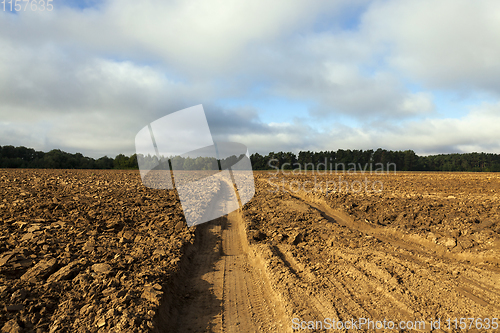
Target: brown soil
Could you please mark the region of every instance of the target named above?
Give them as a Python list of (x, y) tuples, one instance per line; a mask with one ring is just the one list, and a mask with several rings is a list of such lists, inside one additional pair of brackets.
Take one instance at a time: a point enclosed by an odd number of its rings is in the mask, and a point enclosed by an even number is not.
[(7, 332), (144, 332), (153, 327), (153, 317), (162, 297), (164, 283), (176, 269), (184, 246), (193, 240), (192, 233), (183, 222), (181, 206), (174, 191), (148, 189), (141, 185), (138, 172), (114, 171), (22, 170), (0, 170), (0, 327)]
[[(0, 328), (6, 332), (144, 332), (210, 332), (291, 332), (294, 317), (306, 322), (328, 319), (345, 321), (358, 318), (399, 321), (427, 320), (425, 331), (430, 331), (429, 319), (498, 318), (500, 311), (500, 229), (499, 208), (500, 176), (496, 174), (426, 173), (316, 175), (316, 183), (330, 181), (377, 180), (383, 182), (383, 191), (312, 190), (311, 182), (297, 192), (297, 184), (315, 180), (313, 175), (255, 173), (256, 195), (243, 209), (213, 221), (188, 229), (185, 225), (180, 204), (174, 191), (148, 189), (141, 185), (137, 171), (0, 170)], [(450, 331), (442, 321), (442, 331)]]

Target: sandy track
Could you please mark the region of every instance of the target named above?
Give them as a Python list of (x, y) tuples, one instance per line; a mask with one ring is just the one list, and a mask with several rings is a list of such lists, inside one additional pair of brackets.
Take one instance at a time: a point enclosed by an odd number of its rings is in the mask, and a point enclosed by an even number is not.
[(222, 327), (224, 332), (254, 332), (259, 331), (282, 332), (286, 322), (282, 305), (276, 299), (267, 277), (263, 272), (257, 260), (249, 251), (242, 233), (240, 217), (238, 211), (225, 219), (222, 237), (223, 242), (221, 259), (224, 267), (223, 296), (223, 306)]
[[(287, 321), (281, 304), (276, 300), (272, 289), (259, 261), (248, 249), (242, 227), (241, 212), (237, 211), (213, 221), (197, 226), (195, 244), (187, 252), (182, 264), (180, 273), (167, 292), (168, 295), (162, 305), (157, 319), (156, 330), (162, 332), (255, 332), (259, 331), (274, 332), (283, 332)], [(224, 183), (221, 190), (227, 192), (229, 185)], [(212, 206), (212, 209), (220, 209), (223, 207)]]

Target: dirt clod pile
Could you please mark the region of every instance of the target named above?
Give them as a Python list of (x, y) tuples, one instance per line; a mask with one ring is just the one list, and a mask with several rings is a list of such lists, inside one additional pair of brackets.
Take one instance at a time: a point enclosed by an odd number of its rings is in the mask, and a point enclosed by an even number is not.
[(155, 310), (161, 301), (163, 284), (176, 268), (184, 245), (192, 241), (192, 231), (188, 230), (183, 221), (181, 206), (174, 191), (150, 190), (142, 186), (138, 172), (116, 171), (13, 170), (0, 170), (0, 296), (2, 307), (0, 314), (0, 329), (7, 332), (57, 332), (61, 331), (82, 332), (142, 332), (151, 329)]

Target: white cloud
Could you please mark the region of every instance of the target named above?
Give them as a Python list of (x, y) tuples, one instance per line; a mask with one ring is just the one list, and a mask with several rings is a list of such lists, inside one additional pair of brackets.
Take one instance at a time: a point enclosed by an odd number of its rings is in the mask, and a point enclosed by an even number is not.
[(16, 18), (9, 18), (0, 24), (0, 29), (13, 31), (12, 38), (20, 39), (35, 44), (53, 41), (61, 42), (68, 46), (82, 48), (91, 52), (107, 52), (137, 59), (149, 58), (164, 62), (175, 67), (183, 74), (199, 75), (203, 74), (216, 75), (226, 71), (236, 69), (242, 65), (238, 59), (262, 43), (272, 43), (278, 38), (296, 32), (313, 24), (317, 15), (325, 11), (334, 12), (346, 4), (347, 0), (310, 2), (305, 0), (292, 1), (282, 0), (271, 1), (259, 0), (248, 1), (242, 0), (229, 1), (217, 0), (208, 2), (203, 0), (183, 1), (176, 0), (162, 1), (108, 0), (98, 7), (82, 11), (64, 7), (49, 13), (22, 13)]
[(417, 154), (462, 153), (475, 151), (500, 152), (500, 133), (493, 124), (500, 124), (500, 103), (493, 104), (486, 103), (470, 108), (470, 112), (462, 118), (428, 118), (421, 120), (410, 120), (397, 125), (388, 120), (384, 122), (374, 122), (369, 125), (357, 126), (348, 126), (340, 124), (332, 125), (328, 131), (318, 131), (307, 125), (298, 122), (290, 123), (274, 124), (267, 133), (240, 135), (232, 135), (231, 139), (245, 144), (255, 152), (265, 153), (271, 151), (286, 151), (313, 150), (320, 151), (342, 149), (376, 149), (380, 147), (395, 150), (413, 149)]
[(500, 20), (500, 2), (493, 0), (470, 1), (466, 0), (446, 0), (442, 1), (422, 0), (413, 0), (403, 1), (391, 0), (389, 1), (375, 1), (367, 11), (362, 21), (362, 33), (369, 37), (372, 42), (389, 45), (390, 52), (387, 56), (389, 63), (402, 73), (422, 82), (431, 88), (450, 89), (466, 89), (476, 88), (499, 93), (500, 62), (497, 61), (500, 53)]
[(408, 94), (402, 101), (400, 105), (398, 105), (398, 109), (402, 110), (406, 114), (420, 114), (432, 111), (434, 110), (434, 105), (432, 101), (432, 96), (428, 93), (415, 93), (413, 94)]
[(398, 118), (425, 114), (434, 110), (433, 98), (430, 93), (418, 92), (414, 93), (407, 90), (399, 80), (393, 74), (386, 72), (378, 72), (372, 75), (363, 75), (354, 64), (326, 62), (322, 63), (314, 63), (308, 71), (303, 71), (300, 67), (292, 68), (288, 74), (289, 78), (276, 84), (275, 92), (281, 95), (290, 98), (309, 100), (314, 100), (318, 105), (311, 110), (313, 115), (321, 117), (330, 114), (345, 114), (361, 120), (365, 119), (393, 117)]
[(460, 118), (430, 118), (407, 121), (397, 125), (388, 122), (374, 126), (361, 127), (357, 129), (359, 133), (346, 139), (351, 145), (356, 146), (364, 141), (357, 141), (361, 133), (367, 136), (370, 144), (364, 147), (380, 147), (397, 150), (413, 149), (420, 154), (432, 154), (458, 152), (462, 153), (474, 151), (480, 151), (500, 153), (500, 133), (495, 125), (500, 123), (500, 103), (484, 103), (478, 106), (470, 107), (469, 113)]

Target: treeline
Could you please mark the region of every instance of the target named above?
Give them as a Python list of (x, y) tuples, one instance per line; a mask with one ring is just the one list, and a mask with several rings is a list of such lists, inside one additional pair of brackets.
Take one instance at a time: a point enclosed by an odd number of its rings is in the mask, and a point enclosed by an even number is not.
[(8, 146), (0, 146), (0, 168), (20, 168), (65, 169), (138, 169), (137, 158), (135, 154), (129, 157), (122, 154), (117, 155), (114, 159), (106, 156), (96, 159), (84, 156), (80, 153), (71, 154), (57, 149), (52, 150), (48, 152), (36, 151), (32, 148)]
[[(315, 152), (307, 151), (301, 151), (297, 155), (291, 152), (271, 152), (265, 156), (255, 153), (250, 156), (253, 170), (263, 170), (278, 169), (292, 170), (296, 169), (333, 170), (374, 170), (421, 171), (462, 171), (485, 172), (500, 172), (500, 155), (489, 153), (444, 154), (427, 156), (418, 156), (413, 150), (395, 151), (380, 149), (374, 150), (344, 150)], [(114, 159), (106, 156), (96, 159), (86, 157), (79, 153), (73, 154), (56, 149), (47, 152), (37, 151), (31, 148), (8, 146), (0, 146), (0, 168), (41, 168), (64, 169), (138, 169), (138, 162), (137, 155), (126, 156), (122, 154), (117, 155)], [(172, 167), (186, 170), (195, 169), (201, 169), (199, 163), (206, 164), (208, 169), (212, 169), (214, 161), (209, 160), (188, 159), (176, 157), (171, 160)], [(236, 156), (232, 156), (225, 161), (221, 161), (222, 164), (232, 165), (237, 160)]]
[(460, 171), (483, 172), (500, 172), (500, 154), (484, 153), (443, 154), (427, 156), (418, 156), (413, 150), (393, 151), (380, 148), (376, 150), (344, 150), (315, 152), (307, 151), (301, 151), (297, 155), (291, 152), (272, 152), (265, 156), (256, 153), (251, 155), (251, 159), (253, 170), (270, 170), (278, 168), (284, 170), (331, 170), (335, 171), (362, 170), (368, 171), (372, 170), (407, 171)]
[[(0, 168), (19, 168), (64, 169), (138, 169), (138, 157), (142, 165), (152, 169), (159, 164), (165, 163), (168, 169), (168, 159), (163, 158), (158, 160), (156, 156), (138, 156), (134, 154), (129, 157), (122, 154), (117, 155), (114, 159), (106, 156), (96, 159), (84, 156), (80, 153), (71, 154), (57, 149), (52, 150), (46, 153), (41, 151), (36, 151), (32, 148), (8, 146), (0, 146)], [(170, 159), (172, 167), (176, 170), (219, 170), (219, 165), (224, 169), (236, 163), (241, 158), (234, 155), (218, 162), (215, 158), (203, 157), (194, 158), (175, 156)]]
[(213, 157), (203, 157), (199, 156), (194, 158), (190, 157), (176, 156), (166, 157), (162, 156), (159, 160), (156, 156), (147, 155), (145, 156), (140, 154), (137, 158), (141, 167), (149, 169), (158, 169), (160, 170), (172, 168), (174, 170), (212, 170), (227, 169), (239, 161), (244, 155), (236, 156), (235, 154), (224, 159), (218, 160)]

